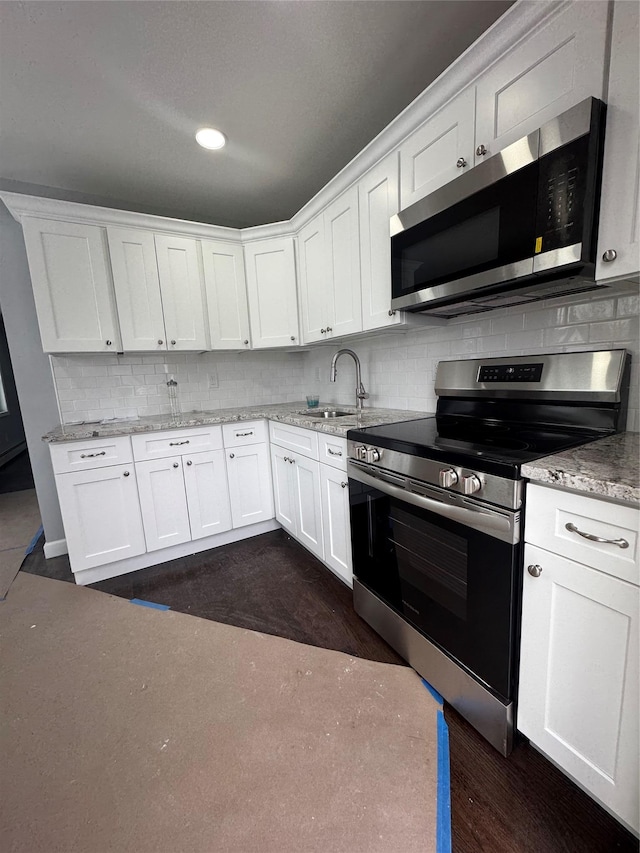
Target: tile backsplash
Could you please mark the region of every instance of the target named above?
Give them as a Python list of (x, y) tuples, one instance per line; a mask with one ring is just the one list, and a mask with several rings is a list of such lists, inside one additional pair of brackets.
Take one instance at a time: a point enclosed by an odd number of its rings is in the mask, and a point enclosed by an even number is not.
[(183, 411), (216, 409), (281, 401), (285, 402), (305, 399), (304, 357), (302, 353), (243, 352), (229, 353), (126, 355), (75, 355), (51, 357), (63, 423), (170, 413), (167, 381), (172, 376), (177, 381), (179, 406)]
[(446, 325), (399, 334), (389, 333), (338, 342), (299, 352), (258, 351), (237, 353), (126, 355), (75, 355), (51, 358), (63, 422), (167, 413), (170, 409), (166, 383), (171, 375), (178, 383), (180, 408), (185, 411), (304, 400), (306, 394), (318, 393), (323, 402), (354, 404), (355, 376), (353, 363), (347, 358), (339, 362), (337, 383), (329, 383), (329, 367), (332, 353), (341, 346), (355, 349), (361, 359), (364, 385), (371, 395), (366, 405), (428, 411), (435, 410), (434, 376), (437, 363), (443, 359), (472, 358), (625, 347), (633, 353), (628, 429), (640, 430), (638, 389), (640, 373), (639, 321), (640, 297), (634, 292), (605, 290), (602, 294), (575, 296), (452, 319)]
[[(444, 360), (616, 348), (625, 348), (632, 352), (631, 385), (627, 426), (628, 430), (640, 430), (639, 405), (640, 366), (639, 321), (640, 297), (627, 289), (614, 292), (608, 289), (601, 294), (574, 296), (452, 319), (446, 325), (399, 335), (384, 335), (341, 344), (356, 351), (361, 361), (364, 386), (370, 395), (367, 405), (434, 412), (437, 400), (433, 389), (437, 362)], [(355, 374), (352, 360), (346, 357), (339, 361), (337, 382), (329, 383), (329, 365), (333, 349), (324, 347), (313, 350), (307, 358), (305, 371), (307, 386), (324, 400), (345, 404), (355, 402)]]

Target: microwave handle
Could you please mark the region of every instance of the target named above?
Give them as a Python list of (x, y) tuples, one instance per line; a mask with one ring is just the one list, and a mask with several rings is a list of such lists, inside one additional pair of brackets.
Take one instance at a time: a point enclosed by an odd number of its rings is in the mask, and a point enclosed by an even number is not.
[(481, 507), (453, 506), (429, 497), (419, 495), (385, 481), (364, 471), (361, 467), (349, 462), (349, 477), (359, 482), (371, 486), (384, 494), (464, 525), (477, 531), (511, 544), (516, 544), (520, 541), (519, 520), (519, 513), (503, 513)]

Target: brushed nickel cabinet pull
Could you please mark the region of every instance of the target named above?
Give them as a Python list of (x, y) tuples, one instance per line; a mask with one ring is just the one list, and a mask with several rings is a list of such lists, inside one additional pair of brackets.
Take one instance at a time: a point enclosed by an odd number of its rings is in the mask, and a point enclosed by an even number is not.
[(625, 549), (629, 547), (628, 541), (622, 538), (616, 539), (610, 539), (599, 537), (598, 536), (581, 531), (572, 523), (566, 523), (565, 529), (582, 537), (590, 541), (606, 544), (616, 545), (622, 549)]
[(334, 451), (330, 448), (327, 448), (328, 455), (341, 457), (343, 455), (341, 451)]
[(244, 437), (253, 435), (253, 431), (245, 431), (247, 432), (235, 433), (236, 437)]
[(171, 442), (170, 441), (169, 446), (178, 446), (191, 443), (190, 442), (190, 440), (185, 440), (181, 441)]
[(98, 457), (106, 455), (106, 451), (101, 451), (101, 452), (81, 454), (80, 457), (81, 459)]

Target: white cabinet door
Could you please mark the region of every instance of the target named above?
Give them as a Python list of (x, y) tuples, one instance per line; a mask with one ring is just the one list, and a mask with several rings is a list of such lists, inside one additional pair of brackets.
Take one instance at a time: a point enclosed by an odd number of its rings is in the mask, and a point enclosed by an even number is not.
[(399, 211), (399, 169), (398, 154), (394, 152), (369, 171), (358, 183), (359, 202), (362, 302), (363, 327), (364, 331), (395, 325), (402, 321), (403, 313), (391, 310), (391, 277), (390, 218)]
[(603, 98), (605, 61), (609, 4), (605, 2), (586, 3), (577, 2), (564, 5), (564, 10), (551, 18), (548, 23), (501, 58), (476, 82), (476, 146), (484, 146), (485, 154), (476, 155), (476, 163), (504, 148), (589, 96)]
[(182, 461), (191, 533), (191, 539), (195, 540), (230, 530), (232, 526), (230, 502), (224, 450), (212, 451), (192, 454), (182, 457)]
[(169, 458), (140, 462), (135, 463), (147, 551), (153, 551), (190, 541), (191, 535), (181, 457)]
[(293, 238), (274, 238), (248, 244), (244, 246), (252, 339), (254, 349), (297, 345), (299, 341), (295, 263)]
[[(471, 86), (436, 113), (402, 143), (400, 150), (401, 194), (401, 209), (404, 209), (455, 178), (473, 165), (474, 141), (475, 88)], [(466, 165), (456, 165), (461, 159)]]
[(271, 445), (271, 461), (273, 484), (273, 491), (275, 507), (275, 517), (280, 524), (292, 534), (296, 536), (296, 510), (297, 502), (295, 497), (294, 482), (291, 459), (293, 455), (285, 449)]
[(289, 457), (293, 459), (292, 465), (294, 480), (294, 492), (296, 523), (296, 536), (306, 548), (322, 560), (324, 556), (324, 550), (322, 530), (322, 513), (321, 504), (319, 462), (300, 455)]
[(330, 325), (328, 310), (328, 269), (325, 245), (324, 218), (321, 213), (301, 229), (298, 235), (299, 280), (300, 303), (302, 324), (301, 333), (303, 342), (307, 343), (325, 339), (327, 335), (326, 327)]
[(210, 348), (206, 331), (204, 291), (198, 254), (198, 244), (195, 238), (155, 234), (156, 252), (166, 331), (169, 350), (204, 350)]
[[(615, 2), (614, 9), (604, 159), (596, 280), (609, 280), (636, 276), (640, 268), (640, 209), (639, 205), (640, 177), (639, 105), (640, 99), (638, 67), (639, 19), (639, 5), (634, 2)], [(613, 261), (603, 261), (605, 251), (613, 249), (617, 255)]]
[(122, 348), (126, 351), (144, 351), (167, 350), (167, 344), (153, 232), (141, 230), (108, 226), (107, 233), (120, 327), (122, 335)]
[(201, 239), (205, 287), (212, 349), (248, 349), (250, 345), (249, 320), (243, 252), (241, 245)]
[[(545, 754), (631, 827), (638, 831), (639, 778), (638, 757), (639, 588), (626, 582), (527, 544), (525, 554), (519, 693), (517, 727)], [(531, 576), (526, 566), (539, 566), (542, 570), (538, 577)]]
[(126, 464), (91, 470), (77, 471), (55, 476), (71, 566), (75, 572), (119, 561), (145, 553), (145, 540), (139, 503), (134, 464)]
[(228, 476), (233, 527), (237, 528), (274, 518), (274, 502), (267, 444), (255, 444), (236, 447), (226, 451)]
[(42, 343), (44, 352), (116, 352), (122, 350), (104, 231), (96, 226), (30, 217), (23, 217), (23, 228)]
[(328, 337), (335, 337), (362, 331), (362, 317), (360, 271), (360, 243), (357, 187), (352, 187), (327, 207), (324, 213), (324, 227), (326, 246), (327, 274), (325, 287), (328, 295), (329, 321)]
[(323, 533), (324, 543), (324, 560), (348, 585), (352, 586), (353, 582), (350, 528), (349, 501), (348, 482), (346, 473), (328, 465), (320, 464)]

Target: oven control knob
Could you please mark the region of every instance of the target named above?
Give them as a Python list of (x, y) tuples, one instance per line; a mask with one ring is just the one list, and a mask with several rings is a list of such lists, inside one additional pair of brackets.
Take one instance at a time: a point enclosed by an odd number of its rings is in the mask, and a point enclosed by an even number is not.
[(472, 474), (471, 476), (463, 477), (463, 490), (465, 495), (470, 495), (475, 493), (481, 490), (482, 486), (482, 482), (476, 475)]
[(354, 454), (356, 459), (363, 461), (366, 459), (366, 447), (363, 445), (359, 445), (354, 448)]
[(383, 452), (375, 448), (366, 448), (365, 459), (367, 463), (374, 463), (379, 461)]
[(450, 488), (458, 483), (458, 475), (454, 469), (441, 469), (439, 473), (439, 483), (441, 487), (446, 488)]

